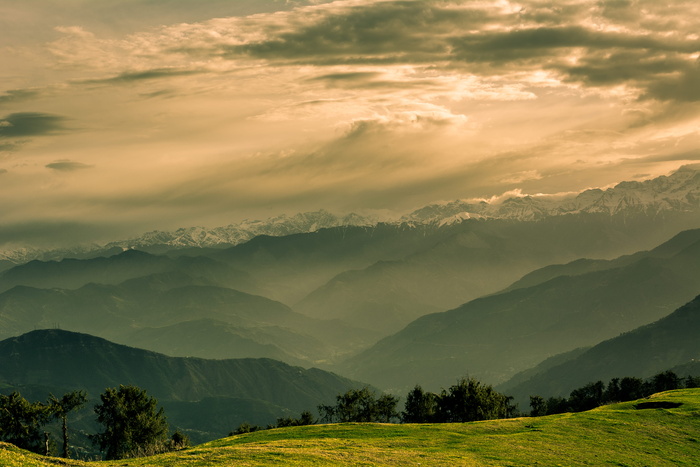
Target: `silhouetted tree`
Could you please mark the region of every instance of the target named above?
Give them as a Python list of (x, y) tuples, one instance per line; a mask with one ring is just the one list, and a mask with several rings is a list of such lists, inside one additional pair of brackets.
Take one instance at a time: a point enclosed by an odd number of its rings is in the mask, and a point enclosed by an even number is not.
[(547, 410), (547, 415), (569, 412), (570, 410), (567, 398), (559, 397), (549, 397), (546, 402)]
[(653, 392), (660, 392), (678, 389), (682, 387), (682, 383), (680, 378), (673, 371), (669, 370), (657, 374), (653, 377), (651, 383)]
[(95, 406), (98, 423), (104, 426), (104, 431), (92, 436), (93, 441), (99, 446), (100, 450), (105, 451), (107, 459), (117, 459), (152, 454), (164, 450), (168, 429), (168, 425), (162, 408), (157, 409), (157, 400), (147, 395), (146, 390), (130, 385), (126, 386), (122, 385), (118, 388), (108, 388), (100, 397), (101, 403)]
[(435, 394), (430, 392), (424, 392), (421, 386), (417, 385), (407, 394), (406, 400), (401, 418), (404, 423), (429, 423), (435, 420), (435, 416), (437, 404)]
[(299, 426), (313, 425), (315, 422), (313, 415), (310, 411), (305, 411), (301, 413), (300, 418), (296, 418), (286, 417), (278, 418), (275, 427), (280, 428), (284, 427)]
[(13, 444), (17, 446), (37, 453), (46, 454), (46, 450), (41, 428), (51, 418), (51, 411), (48, 406), (37, 402), (31, 403), (15, 391), (8, 395), (0, 395), (0, 440)]
[(684, 387), (689, 388), (696, 388), (700, 387), (700, 377), (694, 377), (690, 375), (689, 375), (685, 378), (684, 383)]
[(341, 395), (337, 396), (337, 401), (335, 410), (335, 414), (339, 422), (370, 422), (375, 421), (375, 416), (376, 407), (374, 395), (367, 387), (360, 389), (352, 389)]
[(189, 447), (190, 443), (189, 436), (180, 432), (178, 429), (173, 434), (170, 439), (170, 450), (178, 450), (183, 449)]
[(55, 418), (61, 419), (62, 423), (62, 439), (63, 443), (62, 454), (62, 458), (69, 458), (69, 438), (67, 422), (67, 416), (72, 411), (83, 406), (87, 401), (87, 395), (85, 391), (73, 391), (63, 395), (60, 399), (56, 397), (52, 394), (49, 396), (48, 405)]
[(642, 379), (634, 377), (623, 377), (620, 382), (619, 401), (626, 401), (635, 400), (645, 396), (646, 394), (644, 387), (644, 382)]
[(389, 423), (394, 419), (398, 418), (399, 415), (396, 409), (399, 401), (398, 397), (388, 394), (383, 394), (375, 401), (374, 419), (380, 422)]
[(604, 403), (604, 396), (605, 386), (602, 381), (596, 381), (598, 382), (588, 384), (571, 392), (569, 399), (569, 405), (571, 409), (576, 412), (589, 410), (598, 407)]
[(530, 405), (531, 409), (530, 416), (535, 417), (542, 416), (547, 414), (547, 401), (540, 396), (530, 396)]
[(459, 380), (457, 384), (450, 387), (449, 391), (443, 390), (437, 400), (437, 422), (464, 422), (502, 418), (508, 418), (515, 410), (511, 403), (512, 399), (495, 391), (490, 385), (483, 385), (477, 380), (473, 378)]
[(237, 429), (229, 433), (229, 436), (239, 435), (259, 431), (264, 428), (257, 425), (252, 425), (247, 422), (242, 422)]

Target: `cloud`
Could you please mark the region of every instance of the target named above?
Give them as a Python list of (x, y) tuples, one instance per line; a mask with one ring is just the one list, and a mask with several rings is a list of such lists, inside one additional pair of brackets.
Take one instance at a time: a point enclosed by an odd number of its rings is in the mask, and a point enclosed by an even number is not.
[(125, 72), (113, 77), (101, 79), (93, 79), (84, 81), (84, 83), (91, 84), (126, 84), (134, 82), (144, 81), (194, 75), (208, 72), (204, 70), (175, 69), (161, 68), (141, 71), (129, 72)]
[(7, 169), (0, 168), (0, 175), (8, 173)]
[(7, 90), (4, 94), (0, 94), (0, 104), (4, 104), (16, 102), (30, 99), (40, 94), (37, 90), (25, 89), (16, 89), (14, 90)]
[(12, 138), (47, 135), (55, 133), (64, 129), (64, 125), (65, 117), (44, 113), (26, 112), (16, 113), (8, 115), (0, 120), (0, 138)]
[(49, 169), (58, 171), (67, 172), (75, 171), (90, 168), (94, 167), (93, 166), (78, 162), (67, 160), (59, 160), (45, 165), (45, 167)]

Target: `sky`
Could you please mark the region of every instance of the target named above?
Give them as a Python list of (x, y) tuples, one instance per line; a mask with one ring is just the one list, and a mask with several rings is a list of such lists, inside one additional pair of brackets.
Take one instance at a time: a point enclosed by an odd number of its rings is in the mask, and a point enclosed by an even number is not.
[(436, 201), (498, 197), (504, 193), (560, 194), (662, 175), (700, 160), (700, 3), (695, 0), (350, 0), (324, 1), (240, 0), (0, 0), (0, 248), (18, 245), (55, 246), (79, 242), (116, 240), (148, 231), (200, 225), (208, 227), (321, 209), (339, 213), (403, 213)]

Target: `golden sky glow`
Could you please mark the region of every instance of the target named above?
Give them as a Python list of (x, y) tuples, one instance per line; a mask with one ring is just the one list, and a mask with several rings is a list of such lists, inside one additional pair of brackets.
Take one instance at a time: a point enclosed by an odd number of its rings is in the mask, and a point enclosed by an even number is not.
[(151, 230), (197, 225), (216, 226), (253, 218), (325, 208), (337, 212), (378, 210), (400, 212), (439, 200), (496, 196), (516, 189), (524, 193), (562, 193), (659, 175), (700, 160), (700, 4), (695, 0), (563, 0), (559, 1), (455, 0), (228, 1), (220, 0), (0, 0), (0, 215), (0, 244), (57, 240), (107, 240)]

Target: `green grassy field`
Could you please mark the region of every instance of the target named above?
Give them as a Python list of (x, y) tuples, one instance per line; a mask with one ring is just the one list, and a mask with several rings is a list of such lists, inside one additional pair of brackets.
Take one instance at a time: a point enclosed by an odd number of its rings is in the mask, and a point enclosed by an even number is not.
[(41, 457), (17, 449), (7, 444), (0, 444), (0, 465), (9, 467), (20, 466), (46, 467), (59, 465), (72, 466), (108, 467), (169, 466), (274, 466), (501, 466), (560, 465), (665, 466), (700, 465), (700, 389), (688, 389), (656, 394), (648, 400), (680, 403), (680, 407), (636, 409), (635, 405), (641, 401), (616, 404), (581, 413), (459, 424), (406, 425), (360, 424), (320, 425), (269, 430), (222, 439), (174, 453), (146, 458), (106, 462), (88, 463)]

